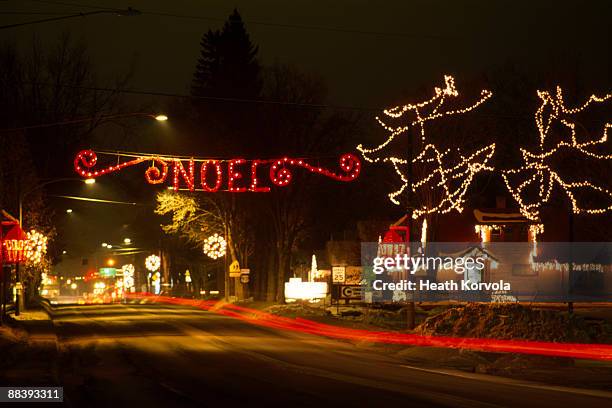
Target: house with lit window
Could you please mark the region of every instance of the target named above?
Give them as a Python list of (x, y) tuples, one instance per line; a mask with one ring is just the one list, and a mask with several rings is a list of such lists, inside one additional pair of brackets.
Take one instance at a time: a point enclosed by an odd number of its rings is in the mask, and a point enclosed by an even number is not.
[[(469, 257), (480, 256), (486, 259), (484, 268), (480, 270), (467, 270), (461, 274), (441, 269), (434, 271), (418, 271), (416, 276), (435, 276), (436, 281), (443, 282), (448, 280), (478, 282), (511, 282), (512, 290), (507, 293), (483, 293), (471, 300), (483, 300), (498, 299), (536, 302), (557, 301), (570, 298), (576, 301), (596, 301), (612, 297), (612, 255), (608, 245), (597, 245), (589, 243), (569, 243), (570, 218), (567, 213), (557, 209), (542, 210), (542, 220), (533, 221), (525, 217), (516, 209), (505, 207), (505, 200), (498, 198), (496, 208), (467, 208), (461, 213), (454, 212), (440, 215), (428, 226), (415, 221), (412, 234), (413, 240), (427, 241), (445, 256), (458, 257)], [(393, 226), (405, 225), (407, 217), (401, 217)]]

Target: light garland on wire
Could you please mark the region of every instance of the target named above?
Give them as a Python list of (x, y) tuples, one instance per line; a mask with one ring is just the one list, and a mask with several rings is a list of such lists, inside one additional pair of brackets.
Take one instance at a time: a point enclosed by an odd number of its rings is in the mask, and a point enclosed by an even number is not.
[(145, 265), (146, 269), (152, 272), (156, 272), (160, 268), (161, 264), (161, 260), (159, 256), (154, 254), (149, 256), (145, 259)]
[(544, 225), (542, 224), (531, 224), (529, 227), (529, 238), (531, 242), (537, 242), (537, 236), (544, 233)]
[[(459, 93), (455, 87), (454, 77), (446, 75), (444, 88), (434, 88), (434, 94), (432, 98), (423, 102), (394, 107), (383, 111), (389, 118), (399, 118), (408, 112), (414, 113), (416, 119), (403, 126), (393, 127), (386, 124), (380, 118), (376, 118), (383, 128), (392, 134), (381, 144), (373, 148), (366, 148), (360, 144), (357, 148), (362, 154), (365, 160), (374, 163), (380, 162), (391, 163), (402, 184), (400, 188), (388, 195), (389, 199), (397, 205), (401, 204), (397, 198), (409, 187), (413, 192), (431, 182), (444, 190), (444, 196), (437, 205), (430, 207), (423, 205), (413, 211), (413, 218), (435, 213), (447, 213), (454, 209), (460, 212), (464, 211), (465, 195), (475, 175), (484, 170), (494, 170), (488, 164), (495, 151), (495, 144), (484, 147), (467, 156), (463, 155), (459, 149), (453, 149), (459, 158), (457, 163), (447, 164), (450, 148), (442, 152), (434, 143), (427, 143), (425, 123), (442, 117), (467, 113), (476, 108), (489, 99), (493, 94), (487, 90), (481, 90), (480, 99), (471, 105), (463, 108), (447, 110), (440, 110), (448, 99), (458, 97)], [(412, 125), (418, 127), (421, 138), (421, 151), (413, 158), (405, 158), (392, 156), (386, 157), (378, 156), (395, 138), (409, 130)], [(408, 180), (403, 167), (417, 163), (432, 163), (437, 167), (426, 176), (419, 180)], [(452, 184), (460, 179), (459, 186)]]
[[(539, 150), (536, 154), (524, 148), (520, 148), (524, 164), (520, 167), (503, 171), (502, 175), (507, 188), (520, 207), (521, 213), (529, 219), (535, 221), (539, 220), (541, 207), (550, 199), (554, 185), (559, 186), (571, 202), (573, 213), (601, 214), (612, 210), (612, 191), (587, 181), (567, 182), (555, 171), (551, 168), (549, 160), (562, 149), (569, 149), (594, 159), (607, 160), (612, 159), (612, 155), (594, 153), (589, 148), (604, 144), (608, 138), (608, 130), (612, 127), (612, 123), (606, 123), (599, 139), (582, 142), (578, 142), (576, 135), (576, 125), (562, 116), (580, 113), (594, 103), (602, 103), (612, 98), (612, 94), (608, 94), (601, 97), (591, 95), (583, 105), (572, 109), (566, 107), (564, 103), (562, 89), (558, 86), (554, 95), (546, 91), (537, 91), (538, 96), (541, 100), (541, 104), (535, 114), (535, 120), (539, 134)], [(583, 208), (578, 204), (575, 194), (580, 189), (588, 190), (606, 195), (610, 198), (610, 203), (599, 208)], [(571, 136), (569, 142), (564, 140), (559, 142), (556, 146), (549, 148), (545, 147), (552, 125), (556, 121), (568, 129)], [(531, 187), (537, 190), (537, 197), (529, 197), (526, 190)], [(546, 116), (549, 109), (550, 113)]]
[(207, 238), (204, 244), (203, 248), (203, 252), (208, 256), (213, 259), (217, 259), (226, 255), (227, 243), (224, 237), (216, 233), (215, 234)]
[(36, 265), (40, 263), (47, 252), (47, 243), (48, 239), (45, 235), (33, 229), (26, 233), (27, 238), (27, 242), (25, 252), (25, 257), (28, 263)]
[[(535, 270), (540, 271), (544, 271), (553, 269), (559, 271), (568, 271), (570, 268), (570, 263), (561, 263), (556, 260), (552, 261), (544, 262), (532, 262), (531, 264)], [(579, 264), (578, 262), (571, 264), (573, 271), (591, 271), (604, 272), (604, 267), (602, 264), (588, 263)]]
[[(261, 167), (268, 167), (268, 179), (271, 184), (282, 187), (288, 185), (292, 179), (291, 166), (305, 169), (312, 173), (319, 174), (337, 181), (348, 182), (355, 180), (360, 175), (361, 165), (360, 160), (356, 155), (349, 153), (344, 154), (339, 158), (340, 172), (335, 172), (322, 167), (309, 164), (306, 160), (286, 157), (279, 159), (259, 160), (261, 159), (248, 160), (240, 158), (224, 160), (202, 159), (192, 159), (185, 160), (181, 158), (143, 154), (119, 153), (104, 153), (117, 157), (118, 164), (96, 170), (97, 154), (91, 150), (85, 150), (78, 153), (74, 160), (74, 167), (76, 172), (84, 178), (94, 178), (122, 170), (127, 167), (150, 161), (150, 165), (145, 172), (145, 179), (150, 184), (161, 184), (167, 181), (170, 165), (172, 169), (172, 187), (175, 191), (182, 189), (193, 191), (215, 192), (220, 191), (221, 185), (225, 180), (228, 192), (269, 192), (271, 187), (262, 185), (263, 181), (257, 172), (262, 172)], [(214, 185), (208, 177), (208, 171), (214, 170), (216, 174)], [(196, 174), (200, 175), (200, 188), (196, 188)], [(200, 172), (196, 173), (196, 162), (200, 164)], [(132, 159), (120, 163), (122, 157)], [(226, 163), (226, 172), (223, 171), (222, 163)]]
[[(503, 226), (494, 224), (475, 224), (475, 232), (481, 237), (481, 241), (484, 243), (490, 242), (490, 236), (492, 231), (497, 230), (502, 230)], [(530, 242), (537, 242), (537, 236), (544, 233), (544, 224), (529, 224), (528, 237)]]
[(491, 241), (490, 240), (491, 231), (496, 230), (501, 230), (502, 227), (498, 225), (490, 224), (476, 224), (475, 227), (475, 232), (480, 235), (482, 244), (483, 243), (487, 243)]

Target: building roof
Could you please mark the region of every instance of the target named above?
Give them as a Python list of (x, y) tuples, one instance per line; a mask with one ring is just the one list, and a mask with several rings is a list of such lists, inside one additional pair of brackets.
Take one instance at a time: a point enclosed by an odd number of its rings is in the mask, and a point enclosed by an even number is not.
[(473, 212), (477, 224), (493, 224), (498, 225), (520, 223), (535, 223), (529, 220), (525, 217), (516, 209), (498, 208), (492, 208), (490, 209), (474, 209)]

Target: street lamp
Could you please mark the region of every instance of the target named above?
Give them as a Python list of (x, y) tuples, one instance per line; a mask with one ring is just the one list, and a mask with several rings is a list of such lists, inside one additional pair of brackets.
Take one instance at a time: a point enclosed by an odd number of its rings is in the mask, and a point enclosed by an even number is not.
[(131, 239), (129, 238), (124, 238), (123, 242), (125, 242), (123, 243), (127, 245), (131, 244)]
[(72, 209), (68, 209), (67, 208), (66, 213), (70, 214), (74, 211)]
[[(48, 185), (66, 181), (83, 181), (82, 179), (76, 178), (61, 178), (47, 181), (42, 183), (23, 193), (19, 193), (19, 222), (20, 226), (22, 225), (23, 209), (23, 201), (26, 196), (35, 191), (43, 187)], [(85, 184), (91, 185), (92, 183), (85, 180)], [(73, 211), (69, 208), (66, 213), (70, 213)]]
[(166, 121), (168, 120), (168, 116), (164, 114), (160, 114), (156, 116), (155, 115), (155, 119), (158, 121)]
[[(75, 178), (59, 178), (61, 179), (50, 180), (42, 183), (23, 193), (20, 191), (18, 195), (19, 203), (19, 226), (21, 227), (23, 223), (23, 202), (25, 197), (29, 194), (45, 186), (56, 183), (67, 181), (76, 181), (74, 180), (82, 181), (81, 179)], [(17, 289), (15, 296), (15, 315), (19, 317), (20, 311), (20, 303), (23, 299), (21, 295), (21, 284), (19, 263), (17, 263), (15, 269), (15, 278), (16, 282), (15, 286)], [(69, 208), (66, 213), (70, 213), (73, 211)]]

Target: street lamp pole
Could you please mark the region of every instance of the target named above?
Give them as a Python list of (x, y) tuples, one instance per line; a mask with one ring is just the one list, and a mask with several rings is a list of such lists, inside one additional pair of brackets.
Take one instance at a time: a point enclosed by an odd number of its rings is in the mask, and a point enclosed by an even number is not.
[[(47, 185), (68, 181), (82, 181), (82, 179), (76, 178), (62, 178), (58, 179), (55, 179), (44, 182), (23, 193), (19, 189), (18, 196), (19, 215), (18, 219), (20, 228), (23, 224), (23, 202), (26, 196), (35, 191)], [(16, 287), (15, 302), (15, 316), (19, 316), (24, 305), (23, 301), (24, 301), (22, 294), (23, 287), (22, 287), (19, 264), (17, 262), (15, 270)], [(91, 183), (86, 181), (87, 185)]]
[(19, 127), (4, 129), (0, 129), (0, 132), (9, 132), (23, 130), (43, 128), (50, 127), (84, 123), (93, 121), (97, 119), (115, 119), (133, 117), (148, 117), (160, 122), (164, 122), (168, 120), (168, 116), (164, 114), (160, 113), (134, 112), (129, 113), (125, 113), (106, 115), (102, 115), (97, 118), (93, 117), (82, 118), (50, 123), (41, 124)]

